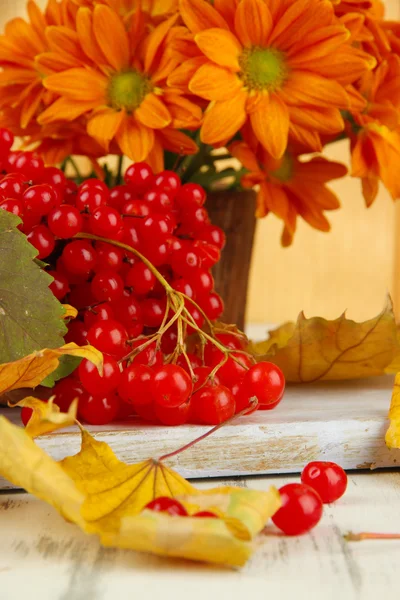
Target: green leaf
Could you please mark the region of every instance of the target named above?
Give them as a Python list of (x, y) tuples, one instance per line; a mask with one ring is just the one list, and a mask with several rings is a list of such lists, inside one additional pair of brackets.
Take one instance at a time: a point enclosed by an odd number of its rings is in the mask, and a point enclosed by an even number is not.
[(57, 369), (43, 380), (40, 385), (50, 388), (54, 387), (55, 383), (71, 374), (79, 365), (82, 360), (82, 358), (66, 355), (59, 358), (59, 363), (60, 363)]
[(21, 219), (10, 213), (0, 210), (0, 364), (17, 360), (35, 351), (45, 348), (59, 348), (63, 343), (63, 338), (67, 330), (62, 318), (64, 310), (61, 304), (53, 295), (49, 288), (52, 278), (34, 262), (38, 251), (28, 242), (26, 236), (17, 229)]

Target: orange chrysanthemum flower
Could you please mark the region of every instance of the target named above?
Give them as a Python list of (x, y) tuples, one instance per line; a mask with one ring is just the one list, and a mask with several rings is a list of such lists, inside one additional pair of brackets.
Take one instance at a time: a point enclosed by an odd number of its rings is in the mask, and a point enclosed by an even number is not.
[(50, 25), (59, 25), (70, 28), (74, 22), (76, 8), (67, 0), (60, 2), (50, 0), (45, 13), (42, 13), (34, 2), (30, 0), (27, 5), (28, 22), (21, 18), (16, 18), (7, 23), (4, 35), (0, 36), (0, 65), (2, 69), (0, 76), (0, 108), (13, 108), (19, 110), (19, 125), (24, 130), (28, 128), (35, 116), (51, 101), (52, 97), (43, 86), (42, 81), (44, 73), (38, 66), (35, 61), (37, 55), (49, 49), (45, 34), (46, 28)]
[(194, 40), (178, 40), (177, 50), (189, 59), (168, 78), (171, 85), (187, 85), (192, 93), (210, 101), (201, 130), (201, 140), (207, 144), (224, 144), (238, 132), (248, 120), (258, 140), (274, 158), (283, 157), (289, 138), (314, 150), (322, 150), (320, 134), (333, 134), (343, 130), (344, 125), (340, 110), (350, 106), (346, 87), (375, 65), (374, 58), (348, 44), (349, 32), (335, 16), (333, 7), (328, 0), (280, 0), (241, 0), (230, 3), (219, 1), (212, 6), (205, 0), (180, 0), (181, 15)]
[(178, 0), (72, 0), (79, 6), (88, 7), (92, 7), (99, 3), (108, 6), (123, 18), (125, 22), (129, 22), (130, 19), (139, 6), (143, 12), (148, 14), (152, 19), (157, 20), (161, 17), (172, 14), (178, 10)]
[[(155, 169), (163, 168), (163, 149), (184, 154), (196, 153), (197, 146), (188, 136), (177, 130), (198, 128), (201, 118), (201, 109), (183, 96), (179, 91), (166, 87), (166, 79), (177, 63), (167, 50), (174, 33), (175, 16), (164, 21), (149, 32), (139, 10), (133, 14), (128, 32), (120, 16), (106, 5), (98, 4), (93, 9), (79, 8), (76, 18), (76, 30), (71, 31), (63, 27), (51, 27), (46, 31), (51, 51), (43, 54), (36, 59), (40, 69), (49, 71), (43, 82), (46, 89), (57, 95), (57, 100), (42, 113), (38, 120), (42, 124), (73, 121), (83, 115), (87, 120), (87, 132), (108, 152), (114, 143), (118, 150), (135, 161), (150, 160)], [(64, 63), (74, 60), (74, 67), (65, 69)]]
[(359, 86), (360, 92), (368, 101), (367, 108), (363, 113), (354, 114), (354, 127), (349, 131), (352, 151), (352, 176), (362, 178), (362, 187), (367, 206), (371, 205), (377, 195), (380, 179), (384, 184), (394, 199), (400, 198), (400, 180), (399, 176), (400, 168), (400, 57), (392, 55), (389, 59), (381, 63), (375, 72), (363, 77)]
[(247, 187), (259, 186), (257, 197), (257, 216), (262, 217), (271, 212), (284, 221), (284, 228), (282, 236), (282, 243), (285, 247), (291, 244), (295, 233), (297, 216), (301, 217), (314, 228), (325, 232), (330, 230), (330, 225), (323, 212), (340, 208), (339, 201), (335, 194), (325, 186), (327, 182), (343, 177), (347, 172), (346, 167), (340, 163), (332, 162), (322, 157), (316, 157), (304, 162), (296, 152), (287, 151), (281, 159), (277, 160), (269, 156), (261, 146), (255, 153), (246, 142), (235, 142), (230, 145), (229, 149), (233, 156), (237, 158), (249, 172), (242, 177), (242, 186)]

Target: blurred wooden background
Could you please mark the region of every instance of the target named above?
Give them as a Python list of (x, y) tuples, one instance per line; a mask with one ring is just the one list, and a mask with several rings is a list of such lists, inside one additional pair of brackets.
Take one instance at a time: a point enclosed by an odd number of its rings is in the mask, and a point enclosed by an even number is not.
[[(281, 224), (273, 215), (259, 222), (252, 268), (247, 321), (251, 323), (275, 323), (296, 317), (300, 310), (304, 310), (308, 316), (318, 315), (330, 318), (336, 317), (346, 308), (351, 318), (362, 319), (374, 316), (383, 305), (387, 291), (392, 294), (400, 318), (400, 242), (398, 233), (400, 224), (400, 202), (396, 205), (382, 187), (378, 198), (370, 210), (365, 208), (359, 181), (348, 177), (332, 185), (342, 201), (342, 209), (329, 214), (333, 230), (328, 234), (317, 232), (301, 221), (292, 247), (284, 250), (280, 245)], [(0, 27), (11, 17), (24, 14), (25, 0), (0, 0)], [(329, 147), (329, 157), (348, 163), (349, 154), (347, 141)], [(400, 18), (400, 0), (386, 0), (388, 18)], [(44, 5), (42, 0), (37, 4)]]

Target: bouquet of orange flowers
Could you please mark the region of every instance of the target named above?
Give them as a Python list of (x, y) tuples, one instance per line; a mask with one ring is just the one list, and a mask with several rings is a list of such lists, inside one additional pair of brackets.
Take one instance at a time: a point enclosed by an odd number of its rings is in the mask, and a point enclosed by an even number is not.
[[(74, 155), (88, 156), (98, 170), (97, 159), (109, 154), (123, 155), (136, 162), (146, 160), (156, 171), (174, 164), (184, 180), (200, 183), (207, 188), (257, 188), (257, 216), (262, 217), (272, 212), (284, 221), (283, 245), (291, 244), (298, 215), (320, 231), (330, 230), (325, 211), (339, 208), (339, 200), (325, 184), (346, 174), (346, 167), (321, 156), (326, 145), (340, 139), (349, 138), (352, 161), (352, 175), (361, 179), (364, 197), (368, 206), (374, 201), (381, 180), (395, 200), (400, 192), (400, 23), (386, 21), (381, 0), (199, 0), (49, 0), (43, 13), (32, 0), (28, 1), (28, 21), (18, 17), (8, 23), (0, 40), (0, 93), (1, 124), (22, 137), (25, 148), (36, 148), (48, 164), (65, 163)], [(222, 158), (237, 158), (241, 167), (218, 168)]]

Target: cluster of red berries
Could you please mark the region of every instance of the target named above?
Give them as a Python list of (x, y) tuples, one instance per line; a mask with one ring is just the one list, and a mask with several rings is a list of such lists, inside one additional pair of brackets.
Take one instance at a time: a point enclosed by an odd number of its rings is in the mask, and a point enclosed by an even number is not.
[[(347, 487), (347, 476), (344, 470), (337, 464), (330, 462), (315, 461), (308, 464), (304, 469), (301, 476), (302, 484), (294, 483), (285, 485), (279, 490), (281, 498), (282, 506), (272, 518), (275, 525), (287, 535), (300, 535), (309, 531), (318, 524), (322, 516), (324, 503), (332, 503), (344, 495)], [(185, 507), (176, 498), (159, 497), (147, 504), (144, 508), (157, 512), (164, 512), (172, 516), (185, 516), (209, 518), (220, 518), (216, 513), (209, 511), (204, 511), (189, 515)]]
[[(222, 300), (214, 290), (214, 281), (210, 269), (219, 259), (225, 240), (223, 230), (211, 224), (205, 207), (206, 193), (200, 185), (189, 183), (183, 185), (176, 172), (164, 171), (156, 175), (146, 163), (137, 163), (127, 168), (123, 184), (110, 188), (98, 179), (88, 179), (78, 186), (57, 168), (44, 166), (42, 159), (32, 152), (12, 152), (13, 135), (3, 128), (0, 133), (0, 207), (20, 217), (22, 221), (20, 228), (38, 252), (38, 258), (47, 260), (49, 273), (54, 279), (50, 288), (59, 300), (72, 305), (79, 311), (78, 318), (70, 322), (66, 341), (83, 345), (90, 343), (104, 354), (103, 376), (85, 359), (76, 372), (55, 387), (55, 402), (65, 411), (75, 397), (79, 398), (79, 417), (92, 424), (106, 424), (118, 418), (136, 414), (149, 421), (170, 425), (192, 422), (214, 425), (223, 422), (250, 405), (250, 399), (256, 397), (261, 408), (271, 409), (280, 402), (284, 390), (284, 378), (279, 369), (270, 363), (253, 364), (253, 360), (245, 351), (243, 338), (233, 333), (212, 333), (206, 338), (200, 336), (199, 343), (186, 352), (186, 339), (220, 317), (224, 308)], [(186, 316), (165, 327), (178, 308), (171, 300), (171, 290), (184, 304)], [(77, 234), (91, 235), (104, 240), (73, 239)]]

